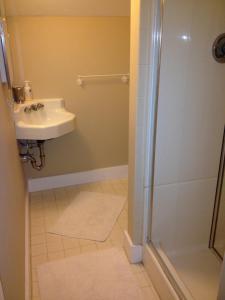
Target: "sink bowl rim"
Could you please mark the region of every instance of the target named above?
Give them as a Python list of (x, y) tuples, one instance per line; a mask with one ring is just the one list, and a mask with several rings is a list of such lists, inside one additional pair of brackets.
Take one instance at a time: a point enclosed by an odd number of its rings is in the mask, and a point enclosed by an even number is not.
[[(65, 102), (63, 98), (46, 98), (42, 99), (34, 99), (21, 104), (16, 104), (14, 107), (14, 117), (17, 139), (32, 139), (34, 140), (41, 139), (42, 135), (46, 140), (49, 139), (56, 138), (71, 132), (74, 130), (75, 126), (74, 122), (76, 118), (75, 114), (66, 110), (65, 106)], [(57, 102), (56, 106), (50, 107), (49, 109), (50, 113), (58, 113), (63, 119), (50, 119), (50, 121), (46, 120), (41, 124), (34, 124), (27, 122), (29, 120), (24, 120), (21, 114), (24, 114), (23, 109), (27, 106), (38, 103), (52, 103)], [(38, 113), (41, 111), (35, 111), (31, 113)]]

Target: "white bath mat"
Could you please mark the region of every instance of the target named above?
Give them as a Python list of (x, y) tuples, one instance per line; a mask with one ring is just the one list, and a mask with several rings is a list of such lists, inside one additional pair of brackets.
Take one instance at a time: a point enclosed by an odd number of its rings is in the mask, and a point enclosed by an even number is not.
[(108, 194), (89, 192), (80, 192), (62, 214), (54, 225), (48, 232), (67, 236), (82, 239), (86, 239), (98, 241), (105, 241), (110, 233), (118, 217), (122, 210), (125, 203), (125, 197), (117, 196), (112, 195)]
[(123, 252), (113, 248), (107, 250), (88, 253), (47, 263), (38, 267), (38, 279), (41, 297), (41, 300), (142, 300), (142, 294), (131, 271), (129, 264)]

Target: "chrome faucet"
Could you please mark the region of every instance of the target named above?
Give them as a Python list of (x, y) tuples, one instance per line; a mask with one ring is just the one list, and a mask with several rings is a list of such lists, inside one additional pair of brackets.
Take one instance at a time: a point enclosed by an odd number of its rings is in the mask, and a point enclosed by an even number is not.
[(27, 113), (31, 113), (32, 111), (36, 111), (40, 110), (44, 108), (44, 104), (40, 103), (36, 103), (38, 104), (33, 104), (29, 106), (27, 106), (24, 108), (24, 112)]
[(30, 106), (31, 110), (36, 111), (38, 110), (37, 105), (38, 104), (33, 104)]
[(37, 110), (43, 109), (44, 108), (44, 104), (40, 103), (38, 103), (37, 106)]
[(31, 107), (30, 106), (26, 106), (24, 109), (25, 114), (26, 113), (30, 113), (31, 111)]

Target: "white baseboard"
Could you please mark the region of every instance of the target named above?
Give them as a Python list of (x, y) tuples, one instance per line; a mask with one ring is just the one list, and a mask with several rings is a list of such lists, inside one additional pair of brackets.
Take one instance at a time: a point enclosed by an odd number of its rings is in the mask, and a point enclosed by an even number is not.
[(0, 279), (0, 300), (5, 300), (4, 293), (3, 294), (3, 289), (2, 284)]
[(26, 196), (25, 203), (25, 300), (30, 300), (31, 298), (31, 275), (30, 256), (30, 230), (29, 211), (29, 194), (28, 191)]
[(153, 285), (159, 296), (161, 300), (179, 300), (180, 298), (173, 287), (162, 268), (157, 258), (156, 257), (154, 252), (150, 245), (145, 244), (143, 251), (143, 260), (144, 266), (153, 284)]
[(143, 247), (140, 245), (135, 245), (133, 244), (131, 239), (127, 231), (124, 231), (124, 248), (128, 258), (129, 262), (134, 264), (142, 262), (143, 256)]
[(28, 180), (28, 186), (29, 192), (33, 192), (55, 188), (88, 183), (100, 181), (114, 179), (127, 178), (128, 174), (128, 165), (121, 165), (123, 166), (118, 166), (106, 168), (99, 169), (88, 171), (68, 174), (56, 176), (39, 178), (31, 179)]

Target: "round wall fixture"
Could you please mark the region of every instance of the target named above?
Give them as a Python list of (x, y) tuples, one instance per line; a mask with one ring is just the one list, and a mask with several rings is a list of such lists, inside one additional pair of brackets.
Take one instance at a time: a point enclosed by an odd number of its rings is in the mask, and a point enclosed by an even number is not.
[(221, 63), (225, 63), (225, 33), (223, 33), (218, 36), (213, 44), (213, 56), (217, 62)]

